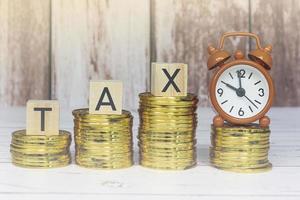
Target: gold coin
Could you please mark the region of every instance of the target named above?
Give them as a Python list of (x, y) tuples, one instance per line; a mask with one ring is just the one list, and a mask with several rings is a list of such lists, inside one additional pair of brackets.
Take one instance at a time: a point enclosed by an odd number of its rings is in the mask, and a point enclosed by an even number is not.
[(70, 139), (70, 133), (66, 131), (62, 130), (60, 130), (58, 135), (26, 135), (26, 130), (19, 130), (12, 133), (12, 135), (13, 138), (21, 138), (25, 140), (57, 140)]
[(271, 165), (268, 160), (268, 155), (270, 143), (269, 140), (270, 132), (269, 128), (260, 128), (258, 124), (253, 124), (242, 126), (235, 126), (227, 123), (222, 127), (217, 127), (217, 128), (212, 125), (211, 130), (211, 142), (212, 146), (210, 148), (210, 159), (213, 166), (220, 169), (237, 172), (251, 173), (265, 171), (269, 170)]
[(71, 134), (66, 131), (60, 130), (58, 135), (26, 135), (26, 130), (19, 130), (12, 133), (12, 138), (10, 148), (11, 155), (12, 159), (12, 163), (18, 166), (32, 168), (45, 168), (60, 167), (68, 165), (71, 161), (69, 149), (71, 141)]
[(119, 162), (109, 163), (100, 163), (98, 162), (90, 163), (86, 160), (82, 160), (78, 159), (76, 160), (76, 164), (82, 167), (96, 169), (108, 170), (117, 169), (127, 168), (132, 166), (133, 165), (132, 162), (130, 162), (122, 163), (118, 161)]
[(72, 162), (70, 160), (60, 161), (56, 161), (38, 162), (32, 162), (32, 160), (18, 160), (13, 157), (12, 158), (12, 163), (17, 166), (27, 168), (52, 168), (63, 167), (68, 165)]
[[(175, 96), (171, 97), (167, 96), (155, 96), (150, 93), (150, 92), (140, 93), (139, 96), (140, 100), (144, 100), (162, 101), (168, 103), (165, 105), (170, 105), (170, 102), (174, 102), (181, 103), (192, 101), (198, 101), (197, 96), (189, 93), (188, 92), (187, 96)], [(163, 104), (158, 104), (161, 105)]]
[(213, 127), (215, 126), (211, 125), (212, 130), (216, 130), (213, 132), (219, 132), (219, 131), (223, 133), (226, 132), (247, 132), (245, 133), (254, 132), (270, 132), (270, 130), (267, 126), (267, 128), (261, 128), (258, 124), (254, 124), (254, 123), (248, 125), (238, 126), (227, 123), (225, 123), (223, 127)]
[(87, 107), (83, 109), (77, 109), (72, 111), (72, 113), (75, 118), (78, 117), (84, 119), (93, 119), (97, 121), (102, 119), (105, 120), (109, 119), (113, 121), (115, 121), (111, 119), (116, 119), (131, 118), (132, 116), (130, 112), (125, 110), (122, 110), (122, 113), (120, 115), (106, 114), (90, 114)]
[(228, 171), (236, 172), (241, 173), (258, 173), (270, 171), (272, 169), (272, 165), (270, 162), (269, 164), (263, 167), (259, 168), (243, 168), (245, 169), (237, 168), (221, 168), (220, 166), (220, 169)]
[(181, 164), (175, 163), (176, 164), (170, 163), (154, 163), (150, 161), (142, 160), (140, 160), (140, 164), (144, 167), (155, 169), (164, 170), (184, 170), (189, 169), (195, 166), (196, 164), (196, 162), (194, 161), (186, 163)]
[(196, 161), (196, 144), (195, 135), (197, 123), (197, 112), (196, 114), (198, 100), (196, 95), (191, 94), (181, 97), (162, 97), (154, 96), (149, 93), (142, 93), (139, 95), (140, 101), (139, 114), (140, 118), (140, 122), (138, 140), (139, 140), (138, 145), (140, 149), (140, 162), (142, 166), (158, 169), (175, 170), (180, 170), (189, 168), (195, 165)]
[(132, 120), (133, 118), (130, 112), (123, 110), (121, 115), (99, 115), (89, 114), (88, 109), (77, 109), (72, 112), (74, 117), (74, 124), (75, 146), (76, 153), (75, 160), (77, 164), (83, 167), (99, 169), (113, 169), (129, 167), (133, 164), (132, 157), (133, 157), (132, 148)]

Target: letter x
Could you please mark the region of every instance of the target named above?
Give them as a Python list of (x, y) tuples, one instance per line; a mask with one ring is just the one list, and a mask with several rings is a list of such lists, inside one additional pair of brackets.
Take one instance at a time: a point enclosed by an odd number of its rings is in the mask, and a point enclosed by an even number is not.
[(178, 73), (179, 73), (180, 69), (176, 69), (172, 76), (170, 76), (170, 75), (167, 70), (168, 69), (163, 68), (162, 70), (167, 77), (168, 78), (168, 82), (163, 89), (162, 92), (166, 92), (169, 86), (172, 84), (172, 85), (176, 91), (176, 92), (180, 92), (180, 90), (176, 84), (175, 84), (174, 80)]

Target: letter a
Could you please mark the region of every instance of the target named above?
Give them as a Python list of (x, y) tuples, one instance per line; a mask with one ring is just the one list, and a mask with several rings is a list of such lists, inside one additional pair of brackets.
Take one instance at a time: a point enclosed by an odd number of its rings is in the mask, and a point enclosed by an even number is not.
[(91, 81), (90, 84), (89, 108), (89, 113), (92, 114), (121, 114), (122, 112), (123, 85), (122, 81), (112, 80), (106, 80), (104, 81)]
[[(99, 100), (96, 107), (96, 110), (99, 111), (100, 107), (103, 106), (111, 106), (111, 109), (114, 111), (116, 111), (116, 108), (113, 100), (110, 93), (109, 89), (106, 87), (105, 86), (102, 92)], [(103, 102), (103, 100), (105, 96), (106, 94), (108, 98), (108, 102)]]

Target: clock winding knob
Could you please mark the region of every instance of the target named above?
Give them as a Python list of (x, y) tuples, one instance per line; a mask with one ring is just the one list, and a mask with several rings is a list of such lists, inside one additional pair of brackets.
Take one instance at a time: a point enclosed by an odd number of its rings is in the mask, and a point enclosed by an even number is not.
[(235, 59), (238, 60), (245, 58), (244, 57), (244, 55), (242, 51), (238, 50), (237, 50), (234, 55)]
[(216, 50), (216, 48), (210, 45), (209, 45), (207, 49), (208, 52), (211, 56)]
[(267, 45), (264, 49), (266, 52), (271, 53), (272, 51), (272, 46), (271, 45)]

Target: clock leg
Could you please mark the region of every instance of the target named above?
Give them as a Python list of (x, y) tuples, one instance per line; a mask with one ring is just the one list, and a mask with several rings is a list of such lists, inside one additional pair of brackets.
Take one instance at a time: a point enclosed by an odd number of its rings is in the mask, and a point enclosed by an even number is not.
[(213, 118), (213, 123), (215, 127), (223, 127), (224, 123), (224, 119), (220, 116), (218, 115)]
[(267, 116), (262, 117), (259, 121), (260, 127), (265, 128), (269, 126), (270, 122), (270, 118)]

